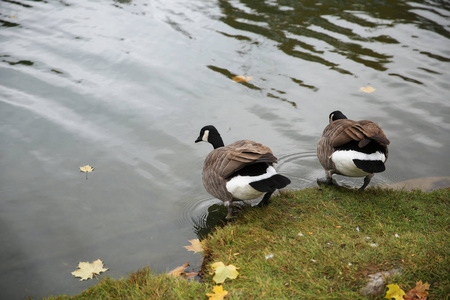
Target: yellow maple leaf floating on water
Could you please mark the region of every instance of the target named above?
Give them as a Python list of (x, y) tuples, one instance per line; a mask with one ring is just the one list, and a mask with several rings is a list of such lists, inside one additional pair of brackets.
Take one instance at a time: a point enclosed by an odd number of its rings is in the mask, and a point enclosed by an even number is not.
[(247, 82), (251, 80), (252, 80), (253, 77), (251, 76), (237, 75), (239, 76), (232, 77), (232, 80), (236, 82)]
[(189, 251), (194, 251), (194, 253), (201, 252), (203, 252), (204, 251), (202, 245), (202, 243), (198, 240), (200, 239), (193, 239), (188, 241), (192, 244), (184, 247), (185, 248)]
[(366, 87), (362, 87), (361, 86), (360, 91), (367, 93), (371, 93), (375, 91), (375, 88), (371, 87), (372, 86), (368, 86)]
[(87, 262), (79, 262), (78, 267), (79, 268), (70, 274), (74, 275), (76, 277), (81, 277), (80, 281), (85, 280), (92, 278), (94, 274), (99, 274), (108, 270), (108, 268), (104, 268), (103, 263), (100, 259), (97, 259), (97, 260), (91, 263)]
[(238, 274), (236, 266), (232, 265), (224, 266), (226, 265), (222, 262), (217, 262), (210, 265), (213, 270), (215, 274), (213, 278), (213, 280), (217, 283), (223, 283), (227, 278), (232, 279), (233, 279), (237, 278)]
[(213, 293), (206, 293), (206, 297), (207, 296), (210, 298), (207, 300), (220, 300), (224, 299), (224, 297), (228, 295), (228, 292), (225, 290), (222, 289), (224, 288), (220, 285), (213, 287)]
[(91, 166), (88, 163), (88, 165), (81, 167), (80, 166), (80, 171), (86, 173), (86, 180), (87, 178), (87, 173), (90, 172), (94, 171), (95, 168)]
[(405, 299), (402, 297), (406, 294), (405, 293), (397, 284), (389, 284), (391, 285), (387, 285), (388, 289), (388, 290), (385, 297), (386, 299), (395, 300), (401, 300)]

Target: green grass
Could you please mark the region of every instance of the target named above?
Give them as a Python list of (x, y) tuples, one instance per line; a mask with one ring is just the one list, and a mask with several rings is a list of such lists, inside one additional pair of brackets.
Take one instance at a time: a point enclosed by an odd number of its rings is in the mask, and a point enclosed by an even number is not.
[[(214, 283), (209, 272), (211, 263), (218, 261), (237, 266), (240, 273), (236, 280), (227, 280), (222, 287), (230, 293), (230, 299), (367, 299), (358, 292), (367, 283), (368, 275), (397, 268), (402, 270), (401, 274), (387, 279), (387, 283), (397, 283), (405, 292), (414, 287), (417, 281), (427, 282), (431, 285), (428, 299), (446, 299), (450, 291), (449, 271), (450, 261), (449, 207), (450, 189), (445, 189), (431, 193), (396, 191), (373, 188), (361, 191), (330, 187), (284, 192), (274, 198), (269, 206), (262, 208), (246, 208), (230, 223), (216, 230), (205, 240), (204, 283), (190, 282), (161, 275), (151, 275), (147, 268), (132, 274), (130, 278), (118, 280), (106, 279), (73, 299), (206, 299), (205, 292), (211, 292)], [(265, 259), (268, 254), (273, 254), (273, 258)]]
[(146, 267), (134, 273), (129, 274), (128, 278), (117, 280), (109, 278), (102, 279), (100, 283), (73, 297), (65, 295), (47, 298), (50, 299), (56, 299), (60, 300), (65, 299), (169, 299), (203, 299), (203, 296), (206, 292), (207, 285), (195, 281), (191, 282), (181, 278), (170, 277), (164, 274), (156, 275), (151, 273), (150, 268)]

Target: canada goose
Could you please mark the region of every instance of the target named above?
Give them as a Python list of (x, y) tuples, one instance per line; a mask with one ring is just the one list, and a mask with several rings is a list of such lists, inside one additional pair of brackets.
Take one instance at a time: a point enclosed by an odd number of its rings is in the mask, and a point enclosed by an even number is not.
[(329, 116), (329, 123), (324, 130), (322, 136), (317, 145), (317, 155), (326, 173), (326, 181), (318, 179), (318, 183), (323, 183), (332, 184), (332, 174), (338, 174), (351, 177), (364, 177), (364, 183), (359, 190), (364, 190), (367, 186), (375, 173), (383, 172), (385, 169), (385, 163), (388, 157), (388, 150), (387, 145), (391, 144), (382, 130), (377, 123), (367, 120), (357, 121), (349, 120), (341, 111), (333, 111)]
[(227, 219), (232, 216), (233, 208), (233, 201), (238, 200), (248, 200), (255, 199), (265, 194), (258, 206), (268, 205), (271, 194), (276, 190), (283, 188), (291, 182), (287, 177), (276, 173), (273, 164), (277, 162), (277, 158), (273, 154), (270, 148), (250, 140), (241, 140), (225, 146), (219, 133), (214, 126), (209, 125), (202, 128), (199, 136), (195, 142), (210, 142), (215, 149), (209, 153), (204, 162), (202, 177), (203, 184), (208, 193), (223, 201), (228, 210)]

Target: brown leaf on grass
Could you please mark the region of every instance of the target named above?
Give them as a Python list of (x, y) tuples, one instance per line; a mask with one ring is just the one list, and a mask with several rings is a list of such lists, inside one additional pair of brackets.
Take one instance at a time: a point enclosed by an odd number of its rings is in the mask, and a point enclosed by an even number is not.
[(198, 275), (200, 274), (197, 272), (187, 272), (186, 274), (185, 272), (183, 277), (186, 279), (191, 280), (193, 279)]
[(236, 82), (247, 82), (253, 79), (253, 77), (251, 76), (237, 75), (239, 76), (232, 77), (232, 80)]
[(193, 239), (188, 241), (192, 244), (184, 247), (185, 248), (189, 251), (194, 251), (194, 253), (201, 252), (203, 252), (204, 251), (202, 245), (202, 243), (198, 240), (200, 239)]
[(81, 277), (80, 281), (85, 280), (92, 278), (94, 274), (99, 274), (108, 270), (108, 268), (104, 268), (103, 263), (100, 259), (97, 259), (97, 260), (91, 263), (87, 262), (79, 262), (78, 267), (79, 268), (70, 274), (74, 275), (76, 277)]
[(192, 279), (199, 274), (197, 273), (199, 272), (185, 272), (185, 269), (188, 267), (189, 263), (189, 261), (181, 266), (178, 267), (169, 272), (168, 271), (168, 276), (177, 277), (188, 279)]
[(189, 262), (188, 262), (184, 264), (183, 265), (178, 267), (174, 269), (169, 272), (168, 273), (169, 276), (177, 277), (181, 277), (185, 270), (189, 264)]
[(427, 283), (423, 284), (421, 280), (418, 282), (416, 282), (416, 286), (408, 292), (406, 294), (404, 297), (405, 300), (426, 300), (428, 294), (426, 290), (429, 289), (430, 285)]

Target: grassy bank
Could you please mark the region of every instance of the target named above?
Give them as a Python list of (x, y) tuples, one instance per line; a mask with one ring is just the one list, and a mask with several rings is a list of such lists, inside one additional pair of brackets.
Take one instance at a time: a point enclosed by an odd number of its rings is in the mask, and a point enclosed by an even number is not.
[[(216, 230), (205, 240), (204, 283), (190, 282), (180, 278), (170, 278), (164, 275), (152, 275), (147, 268), (132, 274), (127, 278), (119, 280), (105, 279), (97, 285), (74, 297), (74, 299), (207, 299), (204, 293), (211, 292), (214, 284), (209, 273), (211, 263), (219, 261), (238, 267), (239, 275), (236, 280), (226, 280), (222, 287), (228, 291), (230, 299), (368, 299), (359, 292), (368, 280), (368, 275), (397, 268), (401, 273), (387, 279), (387, 284), (396, 283), (406, 291), (414, 287), (418, 280), (431, 284), (428, 299), (445, 299), (450, 292), (449, 269), (450, 264), (449, 253), (450, 244), (449, 221), (450, 190), (446, 189), (429, 193), (369, 189), (363, 192), (331, 187), (285, 192), (274, 198), (269, 206), (262, 208), (248, 208), (243, 210), (235, 220)], [(378, 298), (383, 299), (385, 288)], [(70, 297), (60, 296), (56, 299), (64, 299)]]

